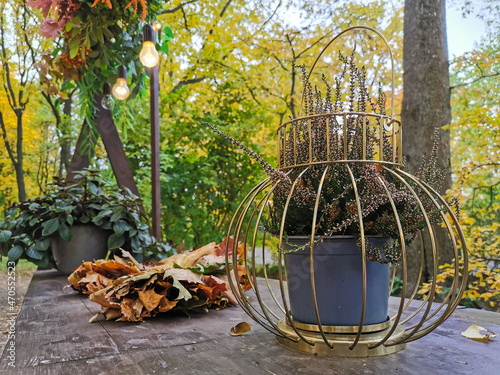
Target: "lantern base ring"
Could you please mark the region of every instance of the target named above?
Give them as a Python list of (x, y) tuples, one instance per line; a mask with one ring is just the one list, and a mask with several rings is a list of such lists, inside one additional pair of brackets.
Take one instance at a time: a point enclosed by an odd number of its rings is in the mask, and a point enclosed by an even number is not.
[(349, 349), (354, 342), (357, 334), (335, 333), (325, 333), (326, 338), (333, 347), (333, 350), (326, 344), (321, 334), (319, 333), (301, 330), (300, 332), (312, 345), (304, 341), (298, 337), (293, 328), (288, 325), (285, 317), (278, 322), (278, 329), (282, 332), (285, 337), (279, 336), (276, 337), (278, 343), (288, 348), (320, 356), (343, 357), (370, 357), (381, 356), (395, 353), (404, 349), (407, 344), (398, 344), (392, 345), (390, 343), (401, 339), (405, 331), (401, 325), (398, 325), (389, 339), (383, 344), (371, 349), (370, 348), (383, 340), (392, 327), (393, 322), (390, 322), (390, 326), (381, 331), (368, 333), (362, 333), (358, 342), (353, 349)]
[[(360, 325), (352, 326), (336, 326), (322, 325), (323, 332), (328, 333), (344, 333), (342, 334), (351, 333), (357, 333)], [(377, 332), (382, 331), (391, 326), (390, 318), (388, 317), (386, 321), (381, 323), (376, 324), (364, 325), (361, 332), (366, 333)], [(320, 332), (319, 326), (315, 324), (306, 323), (294, 320), (294, 326), (302, 331)]]

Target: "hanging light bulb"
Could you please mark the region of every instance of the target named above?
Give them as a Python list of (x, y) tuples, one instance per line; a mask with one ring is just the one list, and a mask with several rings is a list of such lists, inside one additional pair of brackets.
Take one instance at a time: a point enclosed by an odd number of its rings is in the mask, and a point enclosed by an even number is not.
[(101, 101), (101, 105), (103, 109), (108, 110), (112, 110), (114, 106), (114, 100), (111, 94), (111, 84), (107, 82), (103, 84), (103, 97)]
[(117, 76), (117, 80), (115, 84), (112, 89), (112, 92), (116, 99), (120, 100), (124, 100), (129, 96), (130, 92), (130, 91), (127, 85), (127, 72), (125, 66), (121, 65), (118, 69)]
[(152, 23), (152, 27), (156, 34), (157, 34), (160, 29), (161, 29), (162, 25), (158, 20), (156, 20)]
[(157, 65), (159, 61), (159, 57), (155, 44), (156, 42), (155, 33), (151, 25), (145, 25), (143, 29), (143, 47), (140, 53), (140, 59), (143, 65), (147, 67), (153, 67)]

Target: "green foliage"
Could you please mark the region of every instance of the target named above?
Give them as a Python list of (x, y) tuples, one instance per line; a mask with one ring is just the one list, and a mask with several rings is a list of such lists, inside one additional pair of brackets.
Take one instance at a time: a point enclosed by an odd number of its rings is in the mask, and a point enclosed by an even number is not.
[[(453, 188), (446, 194), (457, 198), (462, 209), (461, 220), (469, 253), (468, 284), (462, 303), (471, 307), (478, 307), (498, 311), (500, 296), (500, 228), (498, 220), (500, 216), (500, 119), (498, 111), (498, 92), (500, 92), (500, 58), (498, 54), (498, 43), (500, 39), (500, 29), (498, 22), (499, 7), (488, 1), (486, 5), (489, 13), (484, 15), (487, 19), (492, 17), (490, 32), (476, 49), (457, 58), (451, 63), (450, 76), (452, 91), (451, 99), (453, 120), (450, 126), (452, 154)], [(441, 266), (441, 273), (438, 277), (438, 292), (446, 291), (454, 274), (454, 263)], [(429, 284), (425, 284), (422, 293), (427, 293)]]
[[(481, 308), (500, 312), (500, 236), (498, 226), (494, 229), (485, 231), (481, 228), (466, 227), (467, 242), (470, 254), (469, 257), (467, 287), (460, 303), (468, 307)], [(440, 272), (437, 277), (437, 293), (447, 294), (455, 276), (455, 260), (451, 263), (440, 266)], [(431, 283), (424, 283), (423, 288), (418, 292), (425, 295), (429, 292)], [(460, 266), (464, 266), (461, 262)]]
[(402, 291), (403, 285), (404, 283), (402, 279), (396, 276), (395, 276), (391, 286), (390, 295), (393, 296), (400, 296)]
[[(196, 117), (199, 112), (193, 108), (185, 107), (184, 117), (177, 121), (169, 121), (167, 126), (168, 132), (166, 137), (169, 141), (162, 149), (162, 173), (164, 180), (162, 187), (162, 196), (168, 197), (164, 202), (163, 225), (166, 237), (176, 245), (180, 245), (183, 241), (187, 248), (220, 239), (226, 235), (225, 231), (238, 204), (246, 193), (254, 186), (262, 175), (259, 167), (240, 152), (234, 152), (234, 147), (230, 142), (222, 139), (212, 140), (210, 129), (197, 121)], [(250, 144), (254, 144), (253, 131), (266, 116), (256, 108), (248, 95), (231, 95), (232, 85), (227, 83), (218, 88), (209, 100), (212, 102), (205, 115), (206, 119), (214, 120), (217, 124), (230, 123), (225, 128), (239, 135)]]
[(110, 232), (108, 243), (108, 250), (114, 250), (120, 247), (131, 252), (138, 261), (142, 261), (152, 256), (165, 256), (170, 250), (168, 246), (158, 243), (149, 234), (145, 216), (140, 207), (141, 201), (127, 189), (119, 192), (109, 186), (110, 184), (100, 179), (96, 171), (85, 170), (76, 174), (77, 182), (71, 182), (58, 178), (45, 195), (19, 203), (8, 210), (5, 220), (0, 223), (0, 243), (2, 247), (2, 255), (7, 255), (9, 260), (16, 261), (21, 258), (27, 259), (40, 266), (47, 266), (52, 259), (50, 248), (50, 238), (55, 235), (59, 235), (66, 241), (70, 241), (72, 236), (70, 227), (76, 224), (93, 224)]

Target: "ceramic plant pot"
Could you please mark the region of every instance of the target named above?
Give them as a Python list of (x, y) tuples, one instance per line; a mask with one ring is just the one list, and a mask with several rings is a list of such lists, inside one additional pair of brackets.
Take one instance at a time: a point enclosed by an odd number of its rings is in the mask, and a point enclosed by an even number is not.
[(94, 225), (75, 225), (71, 227), (72, 235), (71, 241), (67, 242), (61, 238), (58, 234), (51, 239), (51, 247), (56, 266), (59, 272), (65, 274), (71, 274), (73, 270), (86, 261), (91, 261), (95, 259), (104, 259), (108, 251), (108, 238), (112, 232), (100, 228)]
[[(334, 236), (326, 239), (321, 243), (314, 246), (314, 277), (318, 309), (322, 325), (335, 326), (358, 326), (361, 318), (363, 282), (362, 275), (362, 254), (353, 236)], [(284, 255), (291, 312), (294, 321), (309, 324), (317, 324), (312, 294), (310, 260), (310, 247), (300, 251), (288, 253)], [(366, 303), (364, 320), (363, 325), (377, 324), (387, 321), (390, 264), (382, 264), (366, 260), (367, 275), (366, 280)], [(373, 247), (377, 247), (383, 250), (383, 244), (392, 240), (388, 237), (366, 236)], [(299, 245), (304, 245), (309, 241), (310, 237), (289, 237), (288, 242)], [(285, 244), (285, 250), (291, 247)]]

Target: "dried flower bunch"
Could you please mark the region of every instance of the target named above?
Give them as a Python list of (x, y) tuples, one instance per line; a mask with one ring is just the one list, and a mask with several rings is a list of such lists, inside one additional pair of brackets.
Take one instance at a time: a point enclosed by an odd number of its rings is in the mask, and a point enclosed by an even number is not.
[[(365, 236), (373, 235), (393, 237), (392, 246), (386, 246), (383, 255), (371, 246), (367, 237), (367, 259), (384, 263), (397, 263), (401, 256), (397, 218), (391, 203), (392, 198), (403, 231), (406, 245), (413, 241), (418, 231), (427, 225), (420, 205), (420, 201), (431, 223), (436, 224), (442, 221), (440, 210), (418, 184), (411, 179), (401, 178), (401, 173), (393, 173), (397, 169), (404, 170), (403, 162), (394, 150), (394, 133), (383, 122), (385, 117), (385, 97), (379, 85), (377, 99), (372, 99), (366, 84), (366, 71), (355, 66), (355, 48), (349, 56), (338, 55), (344, 69), (335, 80), (335, 87), (331, 87), (323, 75), (322, 79), (327, 89), (324, 98), (320, 90), (312, 85), (303, 66), (303, 108), (305, 115), (289, 122), (287, 126), (279, 128), (282, 145), (278, 169), (273, 168), (258, 155), (211, 125), (212, 130), (235, 143), (251, 157), (260, 163), (273, 183), (274, 191), (266, 215), (262, 221), (264, 231), (279, 237), (283, 219), (285, 239), (289, 236), (310, 236), (315, 225), (316, 243), (331, 235), (348, 235), (361, 236), (360, 224), (362, 220)], [(436, 132), (434, 147), (429, 158), (425, 157), (416, 177), (436, 190), (440, 188), (448, 172), (437, 168), (438, 136)], [(313, 219), (316, 203), (318, 207), (315, 223)], [(361, 216), (358, 210), (358, 201), (361, 209)], [(342, 90), (344, 85), (348, 87), (347, 91)], [(374, 115), (367, 115), (370, 109)]]

